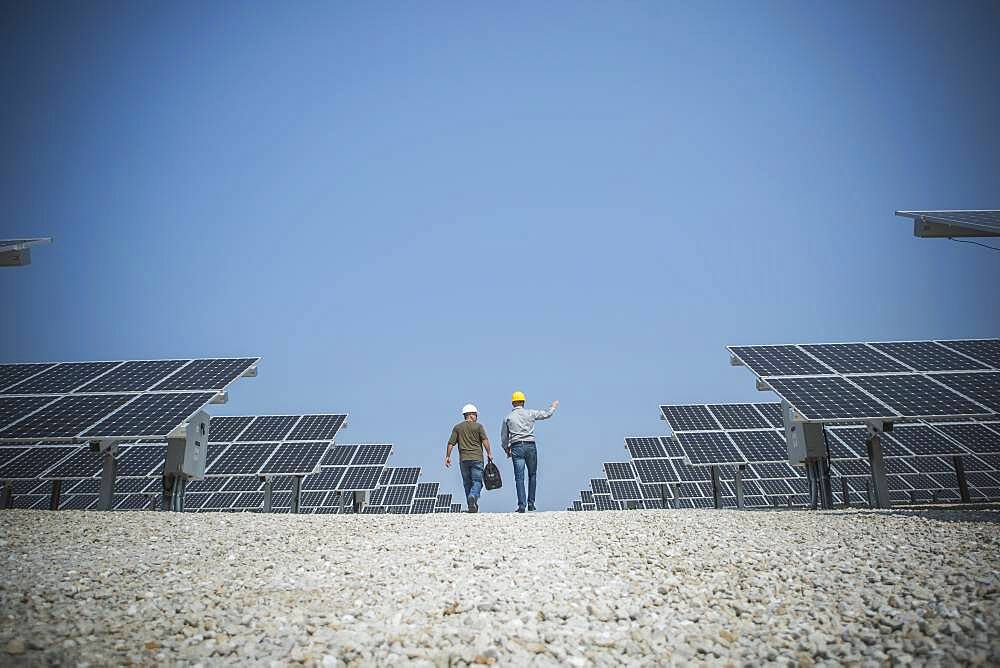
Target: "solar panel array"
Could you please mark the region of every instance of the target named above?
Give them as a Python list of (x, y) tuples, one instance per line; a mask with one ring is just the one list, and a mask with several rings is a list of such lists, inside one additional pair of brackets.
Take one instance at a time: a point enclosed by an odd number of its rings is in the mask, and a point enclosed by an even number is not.
[(931, 210), (926, 211), (896, 211), (897, 216), (908, 217), (920, 222), (938, 223), (954, 227), (970, 229), (991, 234), (1000, 234), (1000, 210)]
[(101, 439), (130, 440), (144, 438), (163, 438), (225, 390), (228, 385), (252, 369), (260, 359), (254, 358), (233, 358), (6, 364), (0, 365), (0, 441), (7, 442), (48, 440), (76, 442)]
[(1000, 339), (968, 339), (885, 342), (749, 346), (729, 346), (732, 356), (747, 367), (770, 388), (790, 403), (806, 421), (847, 422), (862, 419), (898, 420), (902, 418), (935, 418), (988, 417), (1000, 411)]

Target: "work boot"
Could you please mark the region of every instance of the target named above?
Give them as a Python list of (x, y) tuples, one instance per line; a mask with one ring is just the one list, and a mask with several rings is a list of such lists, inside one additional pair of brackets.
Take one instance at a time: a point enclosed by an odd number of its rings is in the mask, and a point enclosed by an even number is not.
[(535, 506), (532, 504), (528, 504), (527, 509), (528, 511), (532, 511), (532, 512), (536, 510)]
[(525, 511), (526, 510), (522, 507), (518, 507), (516, 510), (517, 513), (524, 513)]
[(478, 513), (478, 503), (477, 498), (471, 495), (467, 497), (468, 511), (470, 513)]

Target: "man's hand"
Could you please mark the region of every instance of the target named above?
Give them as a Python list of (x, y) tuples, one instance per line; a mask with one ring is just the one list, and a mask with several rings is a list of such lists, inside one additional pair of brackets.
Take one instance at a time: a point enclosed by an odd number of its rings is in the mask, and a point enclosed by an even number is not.
[(504, 448), (505, 453), (507, 458), (510, 459), (512, 455), (511, 450), (510, 448)]
[(445, 459), (444, 462), (446, 468), (450, 468), (451, 466), (451, 458), (449, 454)]
[(551, 403), (550, 408), (554, 410), (555, 409), (558, 407), (560, 401), (556, 400)]

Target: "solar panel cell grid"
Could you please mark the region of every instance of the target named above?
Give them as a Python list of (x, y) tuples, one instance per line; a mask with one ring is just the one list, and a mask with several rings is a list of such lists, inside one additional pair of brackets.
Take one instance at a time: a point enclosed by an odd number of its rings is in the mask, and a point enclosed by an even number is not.
[(831, 374), (833, 370), (821, 363), (794, 345), (776, 345), (774, 346), (735, 346), (729, 348), (736, 356), (758, 376), (787, 376), (817, 374)]
[(155, 390), (221, 390), (240, 376), (257, 362), (257, 358), (217, 358), (215, 359), (195, 359), (178, 371), (155, 386)]
[(14, 394), (57, 394), (69, 392), (115, 367), (120, 362), (75, 362), (73, 363), (62, 363), (7, 388), (3, 392)]
[(292, 440), (329, 441), (334, 439), (346, 420), (346, 415), (334, 414), (324, 414), (320, 415), (304, 415), (292, 431), (288, 438)]
[(798, 477), (804, 475), (800, 470), (793, 467), (786, 463), (754, 463), (749, 466), (759, 478), (777, 479), (779, 478), (784, 479)]
[(775, 430), (753, 431), (730, 432), (729, 436), (749, 461), (784, 461), (788, 459), (788, 451), (786, 442), (783, 434)]
[(718, 421), (723, 429), (748, 429), (769, 428), (770, 424), (763, 417), (751, 404), (712, 404), (707, 407)]
[(192, 493), (205, 493), (219, 491), (228, 484), (229, 479), (221, 477), (215, 478), (210, 477), (199, 480), (192, 480), (187, 483), (185, 495), (187, 497)]
[(378, 484), (379, 477), (382, 471), (381, 467), (376, 466), (374, 467), (349, 467), (346, 472), (340, 484), (340, 489), (345, 490), (370, 490), (375, 488)]
[(770, 402), (766, 403), (754, 403), (755, 408), (765, 417), (772, 427), (779, 428), (784, 428), (784, 420), (780, 404), (776, 402)]
[(625, 439), (626, 446), (632, 458), (666, 457), (666, 453), (660, 441), (659, 437), (630, 437)]
[(1000, 452), (1000, 435), (979, 424), (971, 423), (967, 424), (937, 424), (934, 428), (973, 452), (982, 453)]
[(873, 348), (863, 343), (846, 343), (842, 344), (808, 344), (799, 346), (834, 370), (840, 373), (865, 373), (906, 372), (910, 369)]
[(220, 416), (211, 418), (209, 426), (209, 442), (227, 442), (235, 440), (240, 433), (254, 420), (253, 416)]
[(937, 473), (947, 473), (952, 472), (954, 468), (952, 463), (939, 457), (911, 457), (907, 459), (907, 463), (916, 470), (922, 473), (928, 474)]
[(253, 491), (259, 491), (263, 485), (263, 481), (256, 477), (246, 476), (239, 476), (226, 479), (224, 478), (218, 479), (225, 483), (221, 488), (222, 491), (242, 492)]
[(940, 341), (939, 343), (950, 349), (971, 357), (992, 368), (1000, 368), (1000, 339), (987, 339), (985, 340), (968, 340)]
[(1000, 412), (1000, 372), (986, 372), (984, 373), (971, 373), (937, 374), (934, 378), (961, 394), (972, 399), (995, 412)]
[(839, 428), (835, 429), (827, 428), (825, 431), (827, 448), (831, 459), (853, 459), (867, 457), (867, 448), (866, 441), (867, 435), (866, 428)]
[(184, 365), (189, 360), (148, 360), (144, 361), (127, 361), (79, 388), (77, 392), (140, 392), (148, 389)]
[(595, 506), (598, 511), (604, 511), (619, 510), (620, 508), (617, 502), (613, 500), (609, 493), (609, 495), (598, 494), (594, 496), (595, 502)]
[(416, 491), (416, 498), (436, 498), (438, 493), (439, 483), (433, 482), (435, 483), (422, 483), (417, 486)]
[(774, 391), (787, 400), (808, 420), (830, 420), (860, 418), (891, 418), (897, 415), (893, 410), (875, 400), (844, 378), (840, 377), (808, 377), (804, 378), (772, 378), (767, 381)]
[(238, 441), (242, 442), (257, 441), (280, 441), (285, 439), (300, 417), (299, 416), (258, 416), (253, 421), (239, 437)]
[(879, 342), (870, 344), (874, 347), (918, 371), (945, 371), (983, 369), (987, 366), (953, 351), (933, 341), (915, 341), (911, 342)]
[(630, 462), (612, 462), (603, 464), (608, 481), (617, 480), (634, 480), (636, 476), (633, 466)]
[(290, 475), (311, 473), (315, 470), (328, 447), (328, 442), (316, 442), (304, 443), (284, 442), (277, 449), (261, 470), (261, 474), (281, 474)]
[(357, 450), (351, 463), (357, 466), (384, 466), (388, 460), (393, 447), (389, 444), (364, 444), (358, 446)]
[(161, 473), (166, 449), (165, 445), (144, 446), (130, 446), (121, 449), (117, 457), (117, 476), (122, 477), (134, 476), (145, 477)]
[(94, 437), (103, 436), (121, 437), (126, 436), (145, 436), (166, 435), (213, 399), (214, 393), (178, 393), (176, 394), (148, 394), (142, 395), (85, 432), (84, 436)]
[(211, 475), (258, 475), (261, 467), (278, 447), (278, 443), (234, 443), (208, 468), (207, 473)]
[(84, 510), (96, 505), (99, 499), (97, 495), (78, 494), (74, 494), (64, 498), (61, 503), (60, 510)]
[(904, 416), (932, 416), (973, 415), (989, 413), (986, 409), (960, 396), (951, 390), (921, 375), (909, 374), (907, 375), (861, 376), (853, 376), (851, 380), (877, 399)]
[(884, 460), (887, 474), (911, 474), (917, 471), (907, 463), (906, 459), (896, 457), (892, 458), (886, 457)]
[(676, 435), (679, 442), (686, 455), (689, 462), (694, 465), (736, 463), (745, 463), (746, 459), (724, 432), (681, 432)]
[(591, 504), (589, 503), (594, 503), (593, 497), (593, 493), (588, 490), (582, 490), (580, 493), (581, 502)]
[(41, 372), (53, 366), (52, 364), (46, 363), (20, 363), (16, 364), (4, 364), (0, 365), (0, 393), (7, 388)]
[(224, 509), (232, 507), (239, 495), (237, 493), (225, 492), (216, 492), (218, 493), (211, 494), (201, 508)]
[(345, 466), (349, 464), (354, 456), (358, 446), (356, 445), (338, 445), (329, 448), (322, 460), (321, 465), (326, 466)]
[(606, 479), (591, 479), (591, 487), (592, 491), (596, 494), (610, 494), (610, 487)]
[(613, 480), (609, 479), (609, 483), (613, 498), (620, 501), (629, 500), (638, 500), (643, 498), (637, 482), (633, 480)]
[[(638, 478), (641, 482), (649, 484), (678, 482), (676, 473), (669, 459), (663, 458), (657, 459), (638, 459), (633, 461)], [(594, 488), (595, 492), (600, 490)]]
[[(0, 480), (23, 478), (36, 478), (44, 472), (77, 451), (78, 445), (68, 447), (42, 447), (28, 449), (18, 456), (10, 460), (0, 468)], [(33, 482), (37, 486), (38, 482)]]
[(702, 467), (692, 466), (678, 459), (673, 459), (671, 462), (678, 476), (679, 480), (686, 482), (699, 481), (707, 481), (711, 479), (711, 473), (709, 467)]
[(261, 492), (242, 492), (237, 498), (232, 507), (239, 508), (257, 509), (263, 507), (265, 493)]
[(720, 428), (718, 423), (705, 406), (701, 405), (662, 405), (660, 410), (672, 431), (703, 430), (716, 430)]
[(41, 402), (45, 407), (0, 432), (0, 437), (11, 438), (48, 438), (75, 437), (89, 426), (136, 396), (129, 394), (112, 394), (110, 395), (74, 395), (64, 396), (51, 403), (45, 397)]
[(410, 506), (414, 497), (415, 489), (415, 485), (401, 485), (386, 487), (382, 501), (385, 506)]
[(306, 476), (303, 480), (302, 489), (309, 490), (325, 490), (329, 491), (338, 490), (341, 481), (347, 469), (346, 467), (338, 466), (327, 467), (323, 466), (319, 473)]
[(435, 503), (433, 499), (416, 499), (413, 503), (411, 511), (411, 514), (429, 514), (434, 512), (435, 508)]
[(391, 485), (414, 485), (417, 483), (420, 473), (420, 467), (413, 467), (411, 468), (397, 468), (393, 469), (392, 481)]
[(684, 452), (680, 445), (674, 437), (660, 437), (660, 442), (664, 449), (667, 457), (674, 459), (678, 458), (683, 459), (685, 456)]
[(870, 475), (870, 468), (866, 460), (858, 459), (854, 460), (840, 460), (832, 463), (831, 468), (837, 475), (844, 476), (866, 476)]
[(452, 499), (452, 494), (438, 494), (436, 504), (439, 507), (450, 507)]

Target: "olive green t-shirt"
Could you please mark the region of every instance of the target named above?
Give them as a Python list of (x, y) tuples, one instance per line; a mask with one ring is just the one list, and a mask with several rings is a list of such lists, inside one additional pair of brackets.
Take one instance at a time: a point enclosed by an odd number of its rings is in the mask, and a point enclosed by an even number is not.
[(481, 423), (464, 420), (454, 427), (448, 442), (449, 445), (458, 444), (460, 460), (467, 461), (471, 460), (478, 461), (483, 461), (483, 441), (488, 439), (485, 429)]

